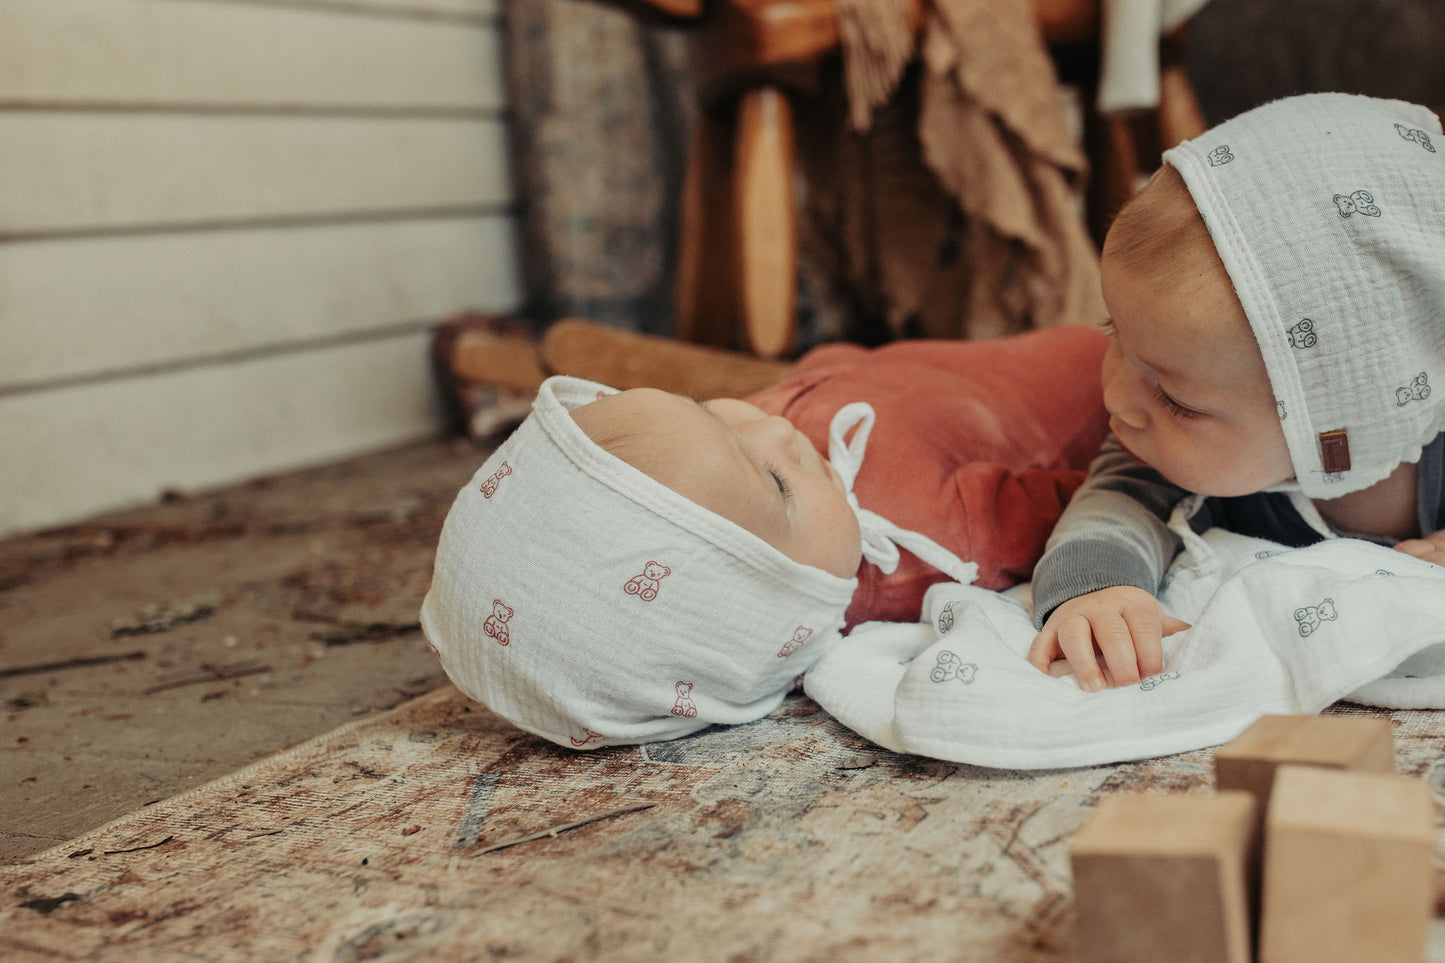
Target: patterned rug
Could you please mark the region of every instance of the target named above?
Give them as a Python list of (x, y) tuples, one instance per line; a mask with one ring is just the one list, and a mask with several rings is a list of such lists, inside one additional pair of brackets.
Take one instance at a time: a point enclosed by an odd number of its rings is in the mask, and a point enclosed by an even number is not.
[[(16, 866), (0, 867), (0, 959), (491, 960), (960, 960), (999, 963), (1068, 959), (1072, 954), (1067, 843), (1102, 795), (1119, 791), (1209, 792), (1212, 786), (1210, 749), (1137, 763), (1060, 771), (995, 771), (881, 752), (843, 728), (801, 695), (758, 723), (650, 746), (572, 753), (527, 736), (447, 687), (381, 715), (359, 721), (173, 799), (158, 803)], [(1394, 712), (1399, 771), (1427, 778), (1439, 799), (1445, 792), (1445, 713)], [(1434, 946), (1445, 949), (1444, 923), (1436, 920)]]

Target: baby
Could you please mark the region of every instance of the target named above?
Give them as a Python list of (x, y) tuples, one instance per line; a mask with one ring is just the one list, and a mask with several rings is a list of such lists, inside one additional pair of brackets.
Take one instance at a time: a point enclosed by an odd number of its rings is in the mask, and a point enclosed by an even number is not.
[(565, 746), (584, 748), (674, 738), (713, 724), (750, 722), (772, 710), (850, 625), (870, 619), (917, 620), (925, 588), (947, 578), (1001, 589), (1028, 577), (1044, 543), (1105, 435), (1106, 421), (1095, 376), (1107, 340), (1094, 329), (1075, 327), (980, 343), (906, 342), (873, 350), (839, 344), (812, 351), (785, 381), (746, 400), (699, 403), (649, 388), (620, 392), (568, 377), (548, 379), (530, 416), (459, 493), (444, 527), (421, 623), (457, 687), (516, 725)]
[(1155, 595), (1181, 541), (1165, 525), (1179, 504), (1196, 532), (1217, 526), (1298, 547), (1336, 536), (1361, 537), (1445, 564), (1445, 404), (1431, 391), (1445, 373), (1445, 159), (1439, 120), (1423, 107), (1340, 94), (1315, 94), (1281, 100), (1250, 111), (1165, 154), (1166, 165), (1116, 219), (1104, 246), (1101, 277), (1112, 323), (1101, 375), (1112, 435), (1050, 540), (1032, 586), (1038, 628), (1029, 658), (1040, 670), (1065, 657), (1086, 690), (1126, 683), (1163, 671), (1161, 638), (1188, 626), (1162, 612)]

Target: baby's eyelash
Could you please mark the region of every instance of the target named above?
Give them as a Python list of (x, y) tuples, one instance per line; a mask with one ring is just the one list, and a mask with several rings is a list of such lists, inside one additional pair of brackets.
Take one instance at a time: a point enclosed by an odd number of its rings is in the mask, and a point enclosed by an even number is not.
[(765, 467), (768, 473), (770, 474), (783, 498), (785, 503), (791, 504), (793, 498), (793, 494), (791, 488), (778, 469), (774, 465), (770, 464)]
[(1171, 397), (1159, 386), (1154, 385), (1154, 401), (1161, 407), (1165, 409), (1173, 416), (1184, 419), (1191, 419), (1199, 416), (1201, 413), (1180, 404)]

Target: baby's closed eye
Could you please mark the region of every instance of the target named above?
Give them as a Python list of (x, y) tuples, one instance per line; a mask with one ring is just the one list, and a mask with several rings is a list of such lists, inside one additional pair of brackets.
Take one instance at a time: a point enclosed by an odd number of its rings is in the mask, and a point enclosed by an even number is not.
[(1156, 384), (1154, 388), (1154, 400), (1157, 405), (1165, 410), (1172, 416), (1184, 419), (1191, 419), (1201, 416), (1201, 412), (1181, 404), (1173, 398), (1160, 386)]
[(791, 504), (793, 497), (793, 493), (791, 488), (781, 472), (774, 464), (768, 464), (764, 468), (771, 476), (781, 496), (786, 504)]

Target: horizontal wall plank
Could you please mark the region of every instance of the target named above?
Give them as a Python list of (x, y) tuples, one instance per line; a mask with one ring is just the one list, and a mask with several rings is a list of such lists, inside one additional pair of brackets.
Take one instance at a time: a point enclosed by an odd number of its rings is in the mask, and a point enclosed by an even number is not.
[(504, 126), (499, 120), (431, 120), (230, 116), (222, 117), (14, 112), (0, 114), (0, 153), (5, 166), (0, 182), (0, 239), (24, 234), (144, 228), (342, 214), (442, 209), (504, 203), (509, 195)]
[(327, 9), (348, 12), (366, 12), (387, 14), (440, 15), (460, 17), (495, 17), (501, 11), (501, 0), (192, 0), (192, 2), (232, 2), (282, 6), (298, 6)]
[(462, 308), (505, 312), (521, 301), (513, 219), (496, 214), (489, 217), (367, 223), (205, 233), (73, 239), (0, 245), (0, 389), (144, 366), (154, 366), (386, 328), (399, 322), (437, 320)]
[(0, 39), (0, 105), (174, 108), (498, 110), (504, 101), (498, 32), (493, 24), (345, 16), (315, 8), (162, 0), (6, 0)]
[(426, 436), (439, 427), (424, 334), (408, 336), (141, 378), (119, 380), (0, 399), (0, 528), (0, 534), (77, 520), (100, 511), (150, 501), (166, 488), (197, 490), (270, 472), (313, 464)]

